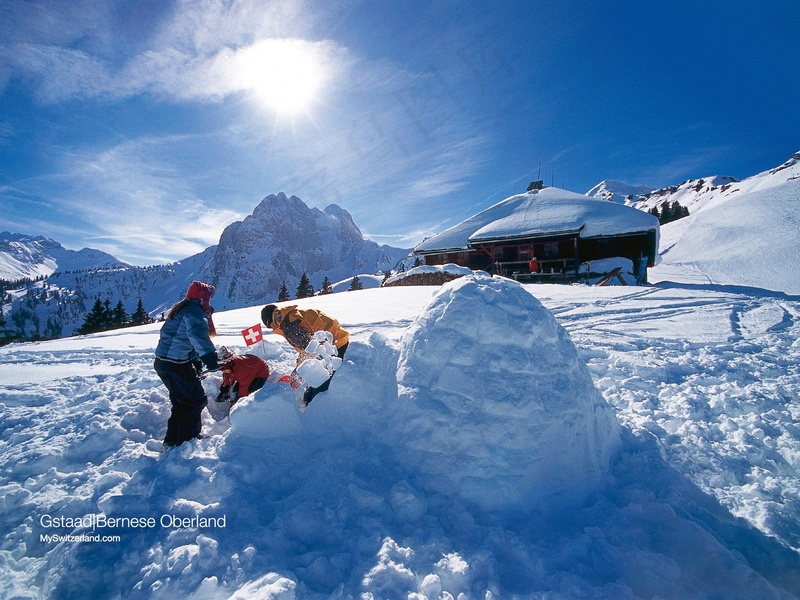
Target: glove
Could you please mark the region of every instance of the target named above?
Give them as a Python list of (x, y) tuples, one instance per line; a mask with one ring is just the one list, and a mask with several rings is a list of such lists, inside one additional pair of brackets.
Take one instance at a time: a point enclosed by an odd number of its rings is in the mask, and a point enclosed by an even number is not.
[(200, 357), (200, 359), (206, 367), (208, 371), (217, 371), (221, 369), (221, 367), (218, 362), (216, 350), (215, 352), (210, 352)]
[(229, 394), (230, 390), (229, 386), (221, 386), (219, 393), (216, 397), (216, 402), (226, 402), (229, 398)]

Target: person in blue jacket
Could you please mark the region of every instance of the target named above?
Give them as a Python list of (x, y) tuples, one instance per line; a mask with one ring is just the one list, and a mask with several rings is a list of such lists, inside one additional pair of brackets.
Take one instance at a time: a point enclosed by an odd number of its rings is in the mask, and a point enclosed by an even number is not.
[(215, 287), (199, 281), (194, 281), (189, 288), (186, 297), (171, 308), (161, 329), (154, 365), (155, 371), (168, 390), (171, 403), (171, 414), (168, 420), (166, 433), (163, 443), (165, 448), (179, 445), (186, 441), (200, 437), (202, 424), (201, 414), (208, 400), (200, 378), (200, 371), (204, 365), (210, 371), (219, 370), (216, 348), (210, 338), (215, 332), (212, 318), (213, 308), (209, 305)]

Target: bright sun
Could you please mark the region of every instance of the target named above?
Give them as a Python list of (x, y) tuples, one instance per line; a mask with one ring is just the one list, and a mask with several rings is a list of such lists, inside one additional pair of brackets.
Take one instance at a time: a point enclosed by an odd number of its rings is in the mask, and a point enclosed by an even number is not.
[(238, 74), (241, 86), (252, 92), (262, 104), (278, 113), (291, 114), (308, 111), (321, 88), (325, 78), (323, 53), (314, 43), (297, 39), (273, 39), (261, 41), (242, 51), (239, 57)]

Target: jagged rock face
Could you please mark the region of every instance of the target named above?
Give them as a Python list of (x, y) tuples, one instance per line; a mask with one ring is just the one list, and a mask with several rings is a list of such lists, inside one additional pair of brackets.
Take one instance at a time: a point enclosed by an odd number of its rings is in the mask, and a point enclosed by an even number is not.
[(370, 272), (382, 267), (391, 268), (406, 252), (382, 246), (365, 239), (347, 211), (335, 205), (328, 206), (324, 211), (309, 207), (299, 198), (281, 193), (265, 197), (250, 216), (227, 227), (222, 234), (213, 259), (203, 270), (203, 277), (218, 287), (214, 302), (220, 309), (274, 300), (284, 281), (292, 294), (303, 273), (310, 278), (315, 289), (319, 289), (325, 275), (333, 282), (348, 277), (365, 269)]

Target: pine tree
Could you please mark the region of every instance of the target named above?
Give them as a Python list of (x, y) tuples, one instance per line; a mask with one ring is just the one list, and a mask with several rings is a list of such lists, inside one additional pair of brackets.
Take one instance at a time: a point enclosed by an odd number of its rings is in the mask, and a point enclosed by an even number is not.
[(361, 290), (363, 289), (363, 285), (360, 281), (357, 275), (352, 278), (348, 291), (354, 291)]
[(322, 283), (322, 286), (319, 292), (320, 295), (330, 294), (333, 293), (332, 285), (327, 276), (325, 276)]
[(82, 335), (101, 331), (106, 327), (107, 317), (103, 301), (98, 296), (92, 308), (85, 318), (84, 322), (76, 332), (77, 333)]
[(424, 264), (422, 260), (418, 255), (415, 259), (413, 266), (415, 268), (423, 265)]
[(310, 282), (305, 272), (301, 277), (300, 281), (296, 290), (296, 299), (305, 298), (309, 297), (313, 295), (313, 287)]
[(143, 305), (141, 298), (139, 298), (135, 312), (131, 315), (130, 320), (130, 324), (135, 325), (139, 325), (146, 324), (152, 322), (152, 319), (150, 318), (148, 313), (144, 310)]
[(110, 298), (106, 298), (103, 304), (104, 311), (103, 318), (103, 324), (100, 330), (103, 330), (111, 328), (113, 324), (113, 312), (111, 308), (111, 302)]
[(280, 302), (286, 301), (290, 299), (289, 293), (287, 287), (285, 280), (284, 280), (280, 289), (277, 300)]
[(110, 323), (111, 327), (118, 328), (125, 326), (129, 323), (129, 319), (127, 313), (121, 300), (119, 300), (116, 306), (111, 312)]

